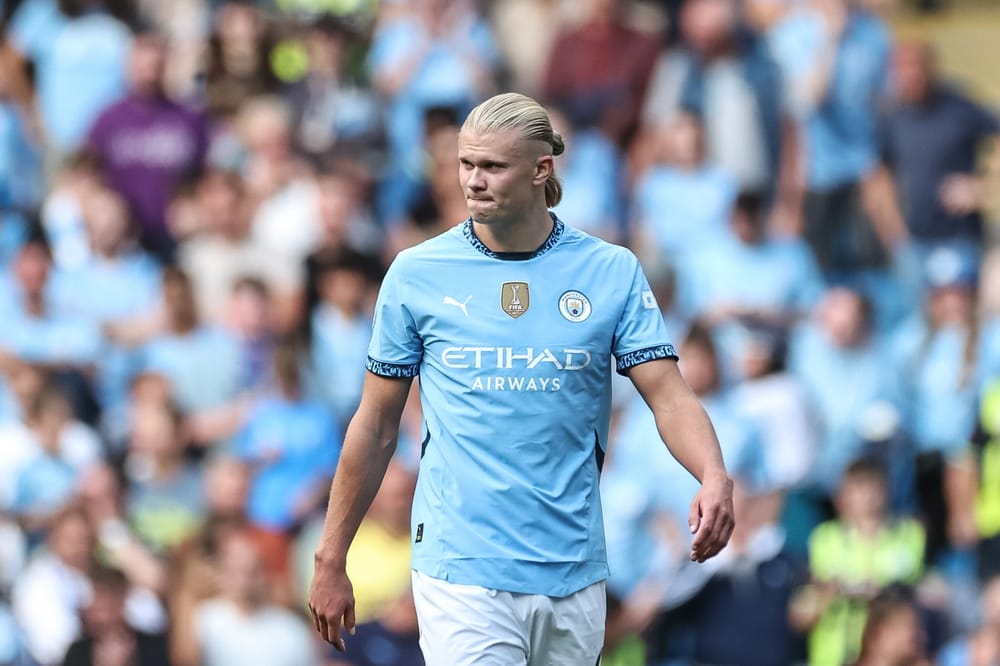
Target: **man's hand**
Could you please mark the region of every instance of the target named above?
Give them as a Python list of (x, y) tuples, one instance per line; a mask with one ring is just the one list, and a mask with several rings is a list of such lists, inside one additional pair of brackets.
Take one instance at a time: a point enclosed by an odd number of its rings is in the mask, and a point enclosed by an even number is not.
[(694, 498), (689, 515), (689, 527), (695, 536), (691, 547), (690, 560), (702, 563), (719, 553), (728, 542), (735, 525), (733, 503), (733, 482), (724, 471), (706, 475), (701, 488)]
[(974, 175), (957, 173), (948, 176), (944, 179), (939, 189), (939, 200), (948, 213), (955, 216), (962, 216), (970, 214), (978, 210), (982, 203), (983, 193), (982, 181)]
[(353, 636), (355, 629), (355, 602), (352, 585), (346, 573), (344, 564), (335, 564), (317, 556), (315, 560), (315, 569), (308, 602), (316, 629), (327, 642), (331, 644), (339, 651), (344, 652), (346, 648), (341, 632), (341, 620), (344, 628)]

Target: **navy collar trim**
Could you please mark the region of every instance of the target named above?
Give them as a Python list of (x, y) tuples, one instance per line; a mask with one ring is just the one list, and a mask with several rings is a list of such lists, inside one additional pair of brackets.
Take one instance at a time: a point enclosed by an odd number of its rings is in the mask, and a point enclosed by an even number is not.
[(475, 234), (471, 217), (467, 218), (462, 227), (462, 233), (471, 245), (482, 254), (494, 259), (520, 261), (532, 259), (547, 253), (560, 241), (566, 227), (554, 214), (550, 212), (553, 223), (553, 227), (546, 241), (536, 250), (528, 252), (496, 252), (487, 247)]

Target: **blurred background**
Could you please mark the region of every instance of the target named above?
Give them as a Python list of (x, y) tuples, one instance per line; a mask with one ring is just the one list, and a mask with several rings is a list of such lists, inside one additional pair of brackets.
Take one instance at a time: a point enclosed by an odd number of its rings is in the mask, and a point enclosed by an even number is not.
[(1000, 3), (980, 0), (0, 0), (0, 664), (419, 665), (416, 623), (409, 587), (409, 517), (422, 432), (418, 400), (407, 406), (398, 455), (349, 555), (360, 624), (345, 656), (331, 652), (306, 621), (305, 602), (315, 548), (344, 429), (359, 400), (375, 292), (395, 253), (461, 222), (467, 214), (455, 167), (457, 127), (473, 104), (498, 91), (521, 90), (546, 104), (569, 149), (556, 163), (566, 194), (556, 211), (567, 223), (633, 249), (643, 262), (679, 351), (683, 373), (712, 416), (737, 488), (738, 528), (727, 551), (703, 566), (688, 563), (687, 504), (698, 486), (662, 449), (651, 416), (626, 379), (616, 386), (613, 432), (602, 482), (611, 571), (605, 665), (928, 664), (994, 666), (1000, 663), (1000, 257), (998, 249)]

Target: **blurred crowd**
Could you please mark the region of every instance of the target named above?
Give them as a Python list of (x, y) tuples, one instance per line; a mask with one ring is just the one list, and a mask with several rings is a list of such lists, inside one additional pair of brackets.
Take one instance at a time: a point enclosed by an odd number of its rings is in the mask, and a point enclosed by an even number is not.
[(887, 21), (908, 7), (884, 0), (0, 0), (0, 641), (0, 664), (421, 665), (409, 580), (409, 513), (422, 435), (418, 400), (407, 405), (397, 457), (348, 557), (360, 624), (342, 656), (320, 641), (303, 613), (315, 548), (344, 430), (360, 398), (375, 292), (395, 253), (466, 219), (455, 154), (458, 126), (471, 107), (494, 92), (517, 89), (544, 102), (569, 148), (556, 162), (566, 193), (556, 213), (569, 224), (633, 249), (641, 259), (679, 350), (681, 370), (712, 416), (736, 489), (738, 526), (730, 547), (704, 566), (689, 563), (688, 505), (697, 483), (665, 453), (650, 414), (626, 379), (616, 385), (613, 430), (602, 482), (610, 568), (606, 665), (997, 665), (1000, 655), (1000, 251), (991, 246), (990, 218), (1000, 164), (997, 115), (940, 73), (930, 45), (896, 38)]

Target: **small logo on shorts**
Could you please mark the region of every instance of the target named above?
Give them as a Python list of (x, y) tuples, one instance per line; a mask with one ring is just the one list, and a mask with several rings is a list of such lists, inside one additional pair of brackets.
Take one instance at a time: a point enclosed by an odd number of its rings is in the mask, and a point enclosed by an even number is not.
[(530, 305), (530, 300), (529, 287), (527, 282), (503, 282), (501, 288), (501, 308), (510, 316), (516, 319), (526, 313)]
[(559, 301), (559, 309), (561, 314), (568, 320), (575, 323), (578, 323), (588, 319), (592, 311), (591, 303), (587, 297), (581, 292), (574, 290), (570, 290), (562, 294)]
[(422, 542), (423, 534), (423, 530), (424, 524), (420, 522), (417, 526), (415, 539), (415, 543), (419, 543)]

